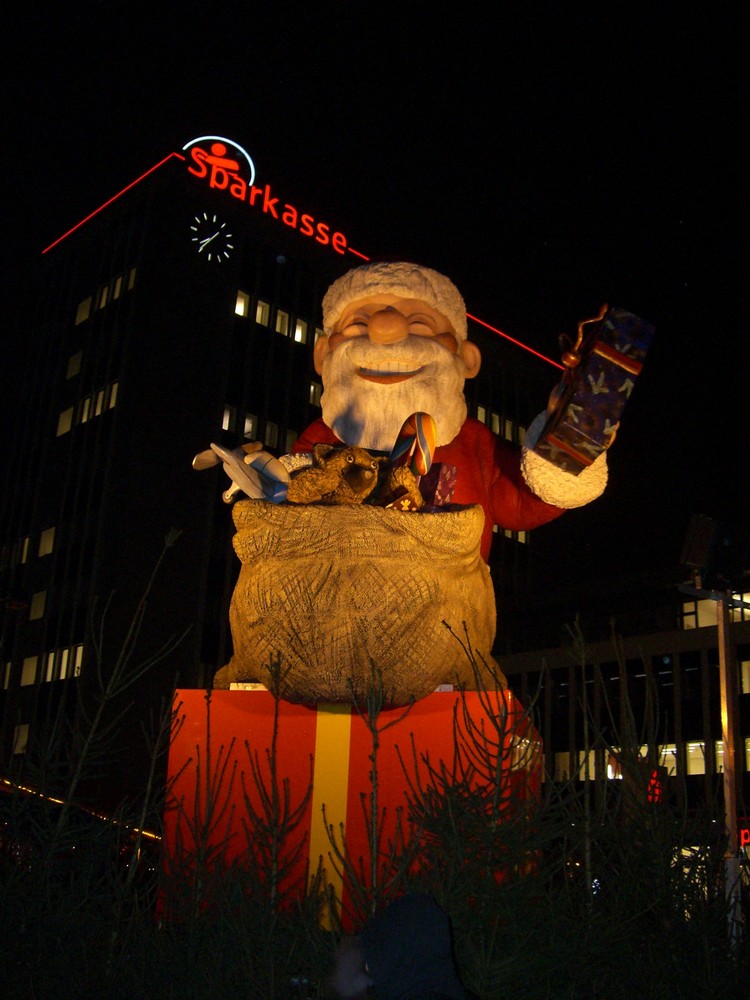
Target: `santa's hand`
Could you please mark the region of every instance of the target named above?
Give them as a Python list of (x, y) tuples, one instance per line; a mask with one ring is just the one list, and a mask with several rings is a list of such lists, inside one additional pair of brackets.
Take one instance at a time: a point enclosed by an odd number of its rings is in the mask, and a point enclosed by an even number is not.
[(279, 503), (286, 499), (287, 489), (290, 478), (286, 469), (272, 454), (263, 451), (261, 442), (255, 442), (236, 449), (230, 450), (212, 442), (209, 450), (200, 453), (193, 459), (193, 468), (200, 470), (212, 467), (221, 463), (232, 484), (222, 495), (225, 503), (232, 503), (241, 493), (252, 499), (266, 500)]
[(533, 450), (548, 418), (548, 412), (538, 414), (526, 432), (521, 463), (521, 470), (526, 483), (533, 493), (545, 502), (554, 506), (566, 509), (572, 509), (583, 506), (597, 498), (603, 493), (607, 483), (608, 473), (606, 451), (602, 452), (592, 463), (577, 474), (565, 471)]

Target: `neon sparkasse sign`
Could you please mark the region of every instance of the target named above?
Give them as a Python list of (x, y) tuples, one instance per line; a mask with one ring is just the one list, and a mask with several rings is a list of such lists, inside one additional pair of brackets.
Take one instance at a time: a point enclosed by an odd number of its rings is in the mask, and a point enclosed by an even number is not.
[(182, 150), (188, 155), (188, 172), (207, 183), (210, 188), (222, 191), (286, 225), (322, 245), (330, 245), (335, 252), (344, 255), (349, 248), (346, 237), (326, 223), (318, 220), (275, 195), (270, 184), (255, 185), (255, 165), (246, 150), (231, 140), (218, 136), (203, 136), (187, 142)]

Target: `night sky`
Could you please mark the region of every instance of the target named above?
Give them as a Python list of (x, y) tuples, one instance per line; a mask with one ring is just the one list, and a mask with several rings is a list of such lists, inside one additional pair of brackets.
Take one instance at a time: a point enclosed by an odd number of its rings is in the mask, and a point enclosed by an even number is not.
[(377, 3), (162, 4), (170, 12), (141, 16), (139, 5), (115, 3), (28, 4), (5, 16), (4, 276), (11, 292), (23, 294), (23, 269), (45, 246), (160, 158), (199, 134), (224, 134), (244, 145), (275, 190), (346, 232), (352, 244), (371, 256), (401, 257), (434, 266), (456, 280), (471, 312), (557, 359), (559, 333), (575, 334), (577, 323), (608, 301), (651, 321), (658, 330), (610, 456), (610, 487), (597, 503), (539, 531), (540, 545), (559, 581), (677, 564), (691, 513), (747, 521), (746, 341), (747, 127), (746, 17), (721, 4), (704, 14), (670, 3), (533, 4)]

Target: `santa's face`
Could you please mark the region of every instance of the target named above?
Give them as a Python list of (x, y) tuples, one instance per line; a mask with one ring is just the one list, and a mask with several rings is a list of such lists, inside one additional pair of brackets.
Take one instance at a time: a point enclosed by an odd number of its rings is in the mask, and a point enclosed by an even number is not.
[(391, 294), (379, 294), (350, 303), (328, 338), (321, 337), (315, 345), (315, 366), (323, 381), (322, 409), (324, 420), (345, 443), (380, 451), (390, 451), (405, 420), (416, 411), (428, 412), (437, 421), (437, 445), (447, 444), (457, 435), (466, 417), (466, 406), (463, 392), (464, 380), (477, 374), (481, 361), (477, 346), (459, 338), (447, 318), (424, 301)]

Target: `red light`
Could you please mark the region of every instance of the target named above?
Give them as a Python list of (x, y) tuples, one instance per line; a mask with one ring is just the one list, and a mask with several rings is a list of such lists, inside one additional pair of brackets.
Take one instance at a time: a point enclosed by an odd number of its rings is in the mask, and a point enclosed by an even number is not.
[[(180, 153), (172, 152), (141, 175), (58, 238), (42, 251), (44, 255), (100, 212), (110, 205), (173, 157), (183, 160), (187, 159)], [(559, 369), (564, 370), (564, 366), (509, 335), (492, 325), (467, 312), (467, 318), (504, 338), (518, 347)], [(347, 245), (345, 247), (346, 251), (365, 261), (370, 261), (369, 257)]]
[(171, 153), (141, 175), (83, 219), (43, 250), (42, 253), (46, 253), (100, 212), (118, 199), (129, 190), (168, 161), (173, 157), (183, 160), (185, 159), (180, 153)]
[(472, 315), (467, 312), (467, 318), (473, 321), (506, 339), (517, 346), (559, 369), (564, 370), (564, 366), (509, 335), (499, 329)]
[(652, 804), (658, 803), (662, 800), (663, 794), (663, 788), (659, 769), (652, 770), (647, 787), (647, 801)]

